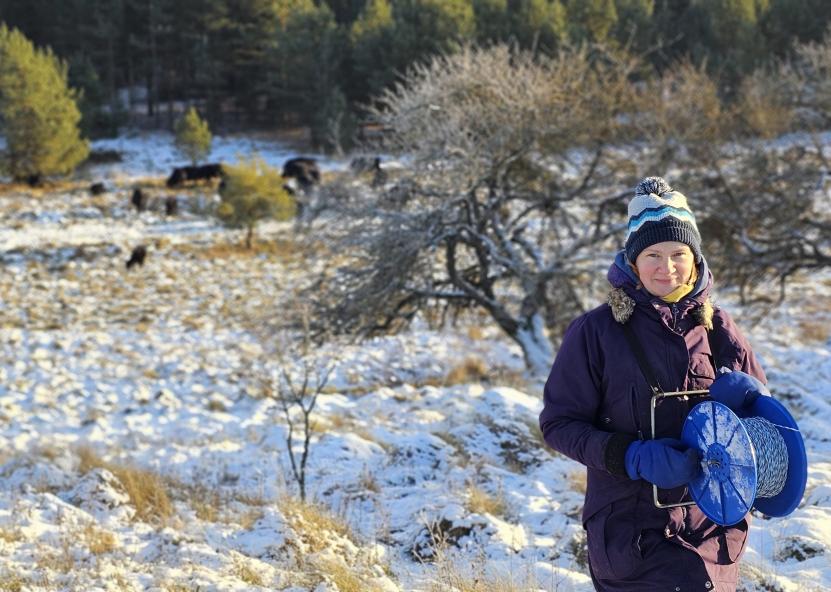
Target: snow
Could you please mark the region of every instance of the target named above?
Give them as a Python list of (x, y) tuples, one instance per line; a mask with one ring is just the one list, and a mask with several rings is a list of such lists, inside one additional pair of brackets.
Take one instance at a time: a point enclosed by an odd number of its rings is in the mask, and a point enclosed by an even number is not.
[[(115, 166), (111, 164), (84, 166), (79, 172), (80, 177), (112, 182), (152, 176), (168, 176), (174, 167), (189, 165), (187, 159), (177, 152), (173, 143), (171, 133), (153, 132), (91, 141), (91, 151), (115, 151), (121, 154), (122, 161)], [(300, 155), (297, 150), (278, 140), (254, 138), (236, 135), (215, 135), (212, 140), (211, 149), (204, 162), (216, 162), (233, 163), (239, 161), (241, 156), (247, 158), (253, 155), (259, 156), (269, 165), (281, 169), (284, 162), (290, 158)], [(341, 170), (346, 168), (347, 162), (330, 158), (324, 155), (312, 152), (301, 154), (317, 159), (322, 170)]]
[[(543, 447), (536, 425), (544, 376), (527, 373), (518, 346), (482, 321), (434, 330), (418, 322), (407, 332), (356, 343), (330, 342), (315, 352), (316, 359), (334, 369), (313, 413), (314, 429), (307, 473), (307, 496), (335, 517), (332, 525), (295, 512), (296, 489), (286, 448), (287, 426), (280, 406), (265, 389), (279, 363), (275, 353), (282, 309), (292, 304), (293, 291), (324, 267), (327, 262), (266, 254), (248, 257), (206, 255), (212, 246), (240, 239), (207, 217), (196, 201), (211, 198), (207, 189), (183, 195), (182, 215), (171, 221), (153, 212), (130, 212), (126, 197), (134, 179), (165, 176), (178, 161), (164, 134), (97, 142), (94, 148), (123, 150), (125, 161), (83, 173), (108, 179), (110, 193), (93, 198), (82, 188), (34, 197), (24, 193), (0, 195), (0, 426), (0, 581), (17, 582), (26, 590), (336, 590), (336, 565), (347, 566), (367, 590), (426, 590), (448, 579), (449, 568), (487, 582), (512, 581), (521, 590), (592, 590), (583, 554), (584, 537), (579, 517), (585, 483), (581, 466)], [(831, 309), (831, 271), (798, 277), (785, 305), (765, 312), (740, 306), (728, 290), (718, 296), (751, 339), (767, 371), (772, 392), (794, 413), (805, 438), (809, 461), (806, 496), (791, 517), (753, 520), (742, 572), (741, 590), (831, 590)], [(171, 500), (171, 516), (158, 521), (137, 519), (137, 508), (116, 473), (128, 466), (158, 474)], [(211, 160), (225, 160), (252, 148), (277, 165), (288, 153), (275, 144), (218, 138)], [(152, 244), (146, 265), (128, 273), (123, 267), (131, 246), (141, 240)], [(293, 238), (292, 224), (271, 223), (257, 229), (259, 237)], [(472, 361), (485, 366), (488, 380), (453, 371)], [(102, 466), (83, 469), (81, 450), (97, 456)], [(493, 504), (474, 503), (474, 490)], [(343, 163), (323, 161), (334, 170)], [(299, 438), (292, 451), (303, 452)]]

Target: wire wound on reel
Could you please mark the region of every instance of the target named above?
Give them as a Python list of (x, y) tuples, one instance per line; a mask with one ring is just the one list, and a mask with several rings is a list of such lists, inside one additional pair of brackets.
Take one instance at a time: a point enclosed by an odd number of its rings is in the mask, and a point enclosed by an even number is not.
[(749, 436), (754, 449), (758, 473), (756, 497), (769, 498), (778, 495), (783, 489), (786, 483), (788, 472), (788, 457), (787, 448), (784, 440), (774, 424), (762, 417), (748, 417), (741, 420)]

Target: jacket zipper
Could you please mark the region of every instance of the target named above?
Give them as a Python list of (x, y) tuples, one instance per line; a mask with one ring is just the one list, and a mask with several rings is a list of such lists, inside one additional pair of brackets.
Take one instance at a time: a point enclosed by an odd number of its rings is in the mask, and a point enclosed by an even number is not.
[(678, 311), (676, 302), (671, 305), (672, 317), (672, 327), (673, 331), (677, 331), (677, 313)]
[(640, 420), (640, 416), (638, 411), (637, 398), (637, 389), (633, 387), (630, 392), (630, 404), (631, 410), (635, 424), (635, 426), (639, 440), (644, 440), (644, 436), (641, 427)]

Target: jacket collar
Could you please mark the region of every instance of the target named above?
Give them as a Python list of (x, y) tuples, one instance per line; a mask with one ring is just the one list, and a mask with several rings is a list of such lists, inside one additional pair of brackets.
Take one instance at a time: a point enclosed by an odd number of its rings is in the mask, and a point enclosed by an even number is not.
[[(621, 251), (617, 255), (608, 272), (607, 277), (612, 287), (607, 300), (615, 320), (622, 324), (628, 322), (638, 304), (651, 306), (656, 302), (668, 307), (664, 301), (650, 294), (644, 289), (637, 276), (626, 261), (625, 252)], [(691, 293), (680, 301), (678, 305), (689, 311), (698, 324), (709, 330), (713, 328), (712, 321), (714, 309), (709, 296), (713, 281), (713, 277), (703, 256), (698, 263), (698, 277), (696, 284)]]

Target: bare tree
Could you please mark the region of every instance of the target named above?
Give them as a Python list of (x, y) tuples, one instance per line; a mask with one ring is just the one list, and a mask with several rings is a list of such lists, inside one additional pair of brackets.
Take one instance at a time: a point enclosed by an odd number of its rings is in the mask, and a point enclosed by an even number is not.
[(703, 237), (709, 244), (712, 262), (719, 270), (721, 282), (738, 286), (743, 302), (781, 303), (785, 296), (787, 281), (799, 271), (831, 267), (831, 216), (828, 211), (830, 163), (819, 146), (795, 144), (786, 149), (755, 144), (740, 148), (734, 147), (729, 157), (714, 161), (706, 171), (690, 171), (688, 183), (696, 187), (705, 215), (700, 225)]
[[(293, 475), (298, 485), (301, 500), (306, 501), (306, 467), (310, 450), (312, 429), (311, 418), (319, 396), (323, 392), (333, 368), (331, 366), (320, 368), (307, 360), (302, 360), (299, 376), (292, 376), (296, 373), (284, 365), (273, 377), (273, 395), (279, 403), (288, 426), (286, 444)], [(302, 450), (299, 454), (295, 452), (295, 429), (302, 429)]]
[(467, 48), (452, 56), (439, 57), (411, 71), (401, 85), (383, 94), (374, 110), (374, 118), (388, 131), (386, 149), (407, 155), (411, 166), (394, 187), (363, 198), (358, 207), (339, 211), (337, 229), (343, 232), (343, 253), (352, 252), (352, 260), (315, 287), (314, 294), (325, 294), (322, 321), (338, 330), (365, 334), (390, 328), (408, 320), (430, 303), (443, 302), (454, 308), (477, 307), (486, 310), (501, 329), (521, 346), (528, 366), (543, 373), (553, 357), (547, 327), (556, 335), (590, 300), (587, 279), (601, 276), (595, 268), (598, 250), (613, 250), (631, 187), (650, 161), (637, 162), (617, 145), (634, 140), (631, 134), (640, 133), (626, 116), (640, 98), (630, 80), (639, 64), (636, 59), (588, 48), (566, 50), (554, 58), (535, 56), (499, 46), (486, 49)]
[[(277, 355), (280, 368), (272, 370), (270, 394), (279, 404), (288, 427), (286, 438), (286, 445), (294, 478), (298, 485), (301, 500), (306, 501), (306, 468), (311, 446), (312, 426), (312, 416), (319, 397), (323, 392), (335, 367), (332, 362), (316, 360), (311, 354), (311, 344), (308, 311), (302, 305), (296, 315), (302, 328), (302, 333), (298, 339), (292, 340), (288, 335), (284, 335), (283, 343), (279, 347)], [(295, 433), (298, 429), (302, 431), (302, 448), (299, 454), (295, 452)]]
[[(709, 248), (721, 284), (738, 284), (744, 291), (759, 285), (755, 278), (774, 278), (782, 284), (798, 270), (827, 264), (828, 218), (812, 204), (817, 192), (822, 154), (785, 155), (774, 146), (745, 138), (750, 125), (740, 126), (737, 107), (723, 104), (716, 85), (703, 68), (686, 63), (660, 77), (650, 75), (639, 58), (595, 48), (564, 48), (554, 57), (534, 56), (499, 45), (485, 49), (466, 48), (412, 69), (399, 85), (381, 95), (372, 115), (387, 132), (385, 149), (407, 156), (408, 168), (393, 185), (377, 192), (365, 187), (354, 193), (324, 228), (338, 249), (340, 266), (329, 271), (307, 294), (318, 304), (316, 319), (321, 327), (360, 336), (401, 327), (426, 307), (442, 303), (456, 311), (471, 306), (486, 311), (497, 325), (522, 348), (528, 368), (542, 375), (552, 360), (552, 344), (575, 315), (596, 304), (603, 272), (622, 242), (627, 202), (639, 177), (666, 174), (689, 195), (697, 212), (724, 230), (721, 244), (712, 225), (708, 233), (722, 249)], [(756, 100), (742, 106), (761, 126), (765, 102)], [(780, 123), (791, 121), (783, 97), (774, 97)]]

